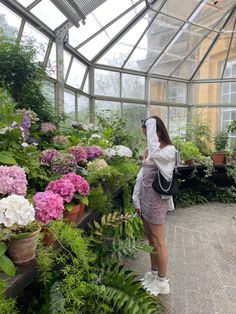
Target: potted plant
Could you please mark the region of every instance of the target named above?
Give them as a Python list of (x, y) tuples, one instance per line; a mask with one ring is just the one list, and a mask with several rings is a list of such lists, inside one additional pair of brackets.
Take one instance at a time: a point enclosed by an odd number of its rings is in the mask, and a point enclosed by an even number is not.
[(38, 223), (35, 222), (35, 211), (33, 206), (25, 197), (20, 195), (13, 194), (0, 199), (0, 214), (1, 236), (1, 240), (7, 241), (8, 247), (7, 254), (16, 265), (23, 264), (30, 261), (35, 258), (35, 254), (37, 242), (36, 241), (38, 235), (40, 231), (40, 227)]
[(231, 146), (232, 153), (232, 157), (235, 161), (236, 159), (236, 142), (234, 142)]
[(181, 159), (183, 159), (186, 164), (191, 165), (193, 164), (195, 158), (196, 159), (200, 154), (200, 152), (198, 148), (193, 142), (189, 141), (184, 143), (181, 146), (181, 152), (180, 150)]
[(89, 192), (90, 187), (87, 181), (82, 177), (73, 172), (72, 172), (65, 175), (60, 179), (50, 182), (45, 190), (50, 190), (56, 194), (60, 195), (64, 202), (65, 211), (64, 212), (64, 217), (67, 221), (72, 222), (76, 221), (80, 217), (84, 214), (84, 206), (88, 204), (88, 200), (87, 196)]
[(215, 150), (216, 150), (212, 155), (212, 159), (214, 164), (225, 164), (226, 160), (226, 155), (225, 150), (227, 146), (229, 138), (229, 135), (227, 131), (220, 131), (215, 135), (214, 140)]

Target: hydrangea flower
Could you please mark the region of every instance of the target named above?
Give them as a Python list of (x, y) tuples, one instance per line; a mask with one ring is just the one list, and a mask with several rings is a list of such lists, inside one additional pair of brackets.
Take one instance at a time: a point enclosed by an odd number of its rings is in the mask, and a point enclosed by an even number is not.
[(46, 188), (46, 190), (50, 190), (56, 194), (60, 195), (63, 199), (65, 202), (70, 203), (72, 200), (76, 191), (74, 184), (68, 179), (62, 178), (55, 181), (50, 182)]
[(87, 151), (88, 159), (91, 159), (99, 157), (102, 155), (103, 155), (103, 151), (99, 146), (95, 145), (92, 146), (88, 147), (87, 146)]
[(35, 207), (36, 219), (43, 223), (47, 224), (52, 220), (58, 220), (62, 218), (64, 209), (64, 204), (63, 206), (64, 201), (62, 197), (60, 195), (56, 194), (50, 190), (46, 190), (45, 192), (39, 192), (35, 194), (33, 198), (35, 205)]
[(39, 121), (38, 115), (33, 111), (31, 109), (27, 109), (23, 108), (24, 109), (18, 109), (17, 108), (16, 113), (19, 114), (23, 113), (24, 117), (26, 115), (30, 120), (31, 124), (33, 124), (37, 122), (38, 121)]
[(108, 156), (110, 158), (115, 157), (113, 156), (127, 157), (131, 158), (133, 154), (131, 150), (127, 147), (122, 145), (119, 145), (115, 146), (111, 148), (106, 149), (104, 152), (104, 154)]
[(7, 195), (11, 194), (24, 195), (26, 194), (27, 186), (26, 174), (22, 168), (18, 166), (10, 166), (12, 167), (4, 166), (0, 166), (0, 194)]
[(56, 126), (50, 122), (46, 122), (41, 124), (41, 129), (42, 133), (46, 134), (54, 132), (56, 130)]
[(51, 161), (51, 167), (53, 171), (57, 173), (62, 175), (71, 172), (75, 172), (77, 167), (77, 163), (76, 159), (72, 154), (66, 153), (61, 153), (57, 156), (53, 157), (53, 158)]
[(21, 123), (21, 126), (23, 130), (23, 137), (24, 139), (28, 139), (30, 133), (29, 130), (31, 126), (31, 123), (29, 117), (25, 114)]
[(95, 170), (102, 169), (106, 167), (109, 167), (105, 160), (103, 159), (97, 159), (92, 162), (89, 162), (87, 166), (88, 168), (88, 170)]
[(0, 202), (0, 224), (2, 224), (6, 227), (11, 227), (15, 224), (20, 225), (24, 225), (24, 226), (34, 221), (35, 219), (35, 211), (33, 207), (29, 202), (29, 201), (22, 196), (13, 194), (9, 196), (1, 199)]
[(98, 140), (102, 138), (99, 134), (95, 133), (91, 135), (91, 138), (94, 139), (98, 139)]
[(69, 153), (73, 155), (76, 159), (77, 162), (82, 163), (80, 162), (84, 162), (86, 161), (88, 156), (87, 151), (87, 149), (83, 147), (79, 146), (73, 146), (71, 147), (70, 147), (68, 151), (69, 151)]
[(63, 179), (68, 180), (74, 185), (75, 191), (79, 193), (80, 195), (84, 196), (88, 194), (90, 190), (90, 186), (86, 180), (82, 177), (76, 174), (76, 173), (70, 172), (72, 173), (66, 174), (67, 175), (63, 176)]
[(40, 163), (43, 165), (49, 165), (47, 166), (51, 165), (51, 162), (53, 158), (60, 155), (60, 152), (55, 149), (48, 149), (43, 151), (42, 152), (40, 158)]
[(69, 142), (68, 138), (62, 135), (58, 135), (58, 136), (53, 137), (53, 139), (52, 139), (54, 144), (59, 145), (65, 145), (69, 144)]

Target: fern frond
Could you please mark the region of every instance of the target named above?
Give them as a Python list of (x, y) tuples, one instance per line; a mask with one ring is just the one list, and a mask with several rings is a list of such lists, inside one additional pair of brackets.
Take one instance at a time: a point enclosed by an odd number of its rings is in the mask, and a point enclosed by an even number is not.
[(113, 251), (113, 253), (119, 258), (126, 258), (131, 256), (136, 252), (140, 250), (143, 251), (150, 253), (153, 252), (153, 247), (149, 245), (145, 242), (142, 240), (135, 239), (131, 238), (128, 238), (124, 240), (117, 239), (113, 241), (113, 247), (112, 245)]

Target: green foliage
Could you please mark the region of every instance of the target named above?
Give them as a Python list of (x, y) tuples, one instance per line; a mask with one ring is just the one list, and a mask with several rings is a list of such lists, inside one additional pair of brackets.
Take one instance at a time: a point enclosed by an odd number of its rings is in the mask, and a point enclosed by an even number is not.
[(6, 272), (5, 273), (9, 276), (14, 276), (15, 274), (16, 269), (14, 264), (13, 263), (5, 254), (6, 250), (7, 250), (7, 246), (5, 242), (1, 241), (0, 242), (0, 271)]
[(228, 131), (231, 132), (236, 132), (236, 120), (232, 120), (234, 121), (231, 121), (231, 123), (227, 128)]
[(17, 104), (17, 108), (29, 108), (36, 112), (41, 120), (55, 122), (55, 114), (52, 106), (43, 95), (41, 91), (42, 85), (42, 80), (44, 73), (44, 71), (40, 65), (34, 61), (37, 52), (32, 43), (30, 42), (20, 43), (12, 39), (8, 39), (5, 37), (0, 37), (0, 59), (5, 61), (0, 63), (0, 87), (5, 88)]
[(16, 300), (11, 298), (6, 298), (5, 295), (6, 284), (4, 280), (0, 278), (0, 313), (9, 314), (17, 314), (18, 312), (16, 308)]
[(135, 252), (139, 251), (143, 251), (149, 253), (153, 252), (153, 247), (149, 245), (143, 240), (137, 240), (133, 238), (129, 238), (129, 237), (123, 240), (122, 240), (119, 238), (118, 238), (113, 241), (112, 248), (113, 254), (119, 259), (124, 258), (128, 258), (133, 256)]
[(106, 207), (108, 203), (108, 197), (105, 193), (101, 185), (97, 187), (92, 187), (89, 194), (88, 198), (89, 202), (89, 208), (92, 210), (96, 209), (96, 210), (100, 212), (104, 212), (104, 210)]
[(235, 184), (236, 184), (236, 161), (233, 161), (231, 164), (226, 167), (228, 176), (229, 176), (233, 179)]
[(225, 150), (227, 146), (229, 138), (229, 136), (228, 132), (224, 131), (220, 131), (215, 135), (214, 140), (214, 142), (215, 148), (217, 152), (220, 152)]
[(180, 152), (181, 158), (185, 161), (193, 159), (193, 160), (197, 158), (199, 156), (200, 152), (198, 148), (193, 142), (189, 141), (185, 143), (184, 142), (182, 148)]
[(179, 194), (176, 197), (176, 207), (179, 208), (192, 206), (198, 204), (203, 204), (207, 202), (208, 202), (207, 198), (202, 195), (201, 194), (199, 191), (194, 191), (190, 189), (186, 190), (180, 190)]

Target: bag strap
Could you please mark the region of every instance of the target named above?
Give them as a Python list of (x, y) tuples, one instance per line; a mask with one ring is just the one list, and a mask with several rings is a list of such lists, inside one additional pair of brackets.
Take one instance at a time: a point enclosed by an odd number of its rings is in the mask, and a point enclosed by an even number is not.
[[(158, 175), (158, 181), (159, 185), (164, 192), (168, 192), (170, 189), (171, 188), (174, 176), (174, 174), (173, 172), (172, 178), (170, 182), (170, 184), (168, 188), (166, 189), (162, 186), (160, 178), (160, 173), (161, 175), (159, 168), (157, 173)], [(175, 164), (174, 171), (172, 171), (176, 173), (178, 172), (177, 168), (178, 164), (178, 154), (180, 153), (176, 151), (175, 154)]]

